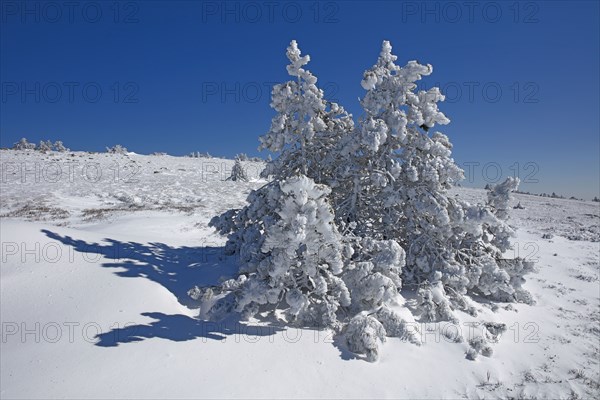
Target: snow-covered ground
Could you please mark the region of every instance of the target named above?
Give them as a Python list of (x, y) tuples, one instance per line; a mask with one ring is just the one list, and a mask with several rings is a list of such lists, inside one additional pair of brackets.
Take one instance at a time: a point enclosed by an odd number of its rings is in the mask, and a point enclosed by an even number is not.
[[(224, 239), (207, 226), (209, 219), (230, 208), (242, 206), (249, 191), (266, 183), (257, 177), (263, 165), (244, 161), (251, 182), (226, 182), (233, 166), (232, 160), (75, 152), (42, 154), (37, 151), (1, 151), (0, 213), (2, 257), (0, 288), (2, 325), (0, 392), (1, 398), (240, 398), (514, 398), (599, 398), (600, 390), (600, 204), (516, 194), (514, 201), (525, 208), (512, 210), (511, 222), (519, 228), (514, 243), (514, 254), (536, 261), (537, 272), (529, 276), (525, 286), (535, 297), (537, 305), (480, 303), (479, 317), (462, 316), (460, 324), (418, 324), (422, 346), (389, 337), (376, 364), (357, 359), (331, 332), (285, 327), (230, 319), (217, 323), (198, 320), (199, 308), (186, 294), (193, 285), (212, 284), (235, 271), (235, 259), (222, 255)], [(465, 359), (466, 342), (454, 343), (451, 336), (458, 331), (466, 338), (478, 330), (475, 321), (498, 321), (509, 327), (493, 347), (493, 355), (472, 361)], [(454, 194), (472, 202), (484, 201), (484, 190), (456, 188)]]

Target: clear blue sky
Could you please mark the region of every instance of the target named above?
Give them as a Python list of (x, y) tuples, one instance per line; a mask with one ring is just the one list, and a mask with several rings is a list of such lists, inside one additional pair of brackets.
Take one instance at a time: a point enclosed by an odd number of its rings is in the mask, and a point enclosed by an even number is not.
[(37, 142), (41, 139), (62, 140), (72, 149), (98, 151), (117, 142), (140, 154), (161, 150), (175, 155), (198, 151), (229, 157), (241, 152), (257, 155), (257, 137), (268, 129), (273, 112), (269, 106), (270, 84), (287, 80), (285, 50), (291, 39), (296, 39), (302, 51), (313, 58), (308, 68), (317, 76), (328, 97), (336, 99), (358, 118), (361, 114), (358, 99), (364, 92), (360, 85), (363, 71), (375, 62), (383, 39), (390, 40), (401, 64), (413, 59), (434, 65), (434, 73), (423, 83), (426, 88), (438, 83), (449, 98), (440, 107), (453, 122), (441, 130), (451, 137), (456, 161), (469, 170), (466, 185), (482, 186), (487, 181), (495, 181), (499, 168), (503, 176), (516, 174), (525, 180), (521, 190), (560, 193), (588, 198), (599, 195), (600, 132), (599, 119), (599, 6), (597, 1), (497, 2), (443, 2), (397, 1), (368, 2), (302, 1), (290, 2), (152, 1), (28, 2), (1, 0), (1, 95), (0, 146), (7, 147), (23, 136)]

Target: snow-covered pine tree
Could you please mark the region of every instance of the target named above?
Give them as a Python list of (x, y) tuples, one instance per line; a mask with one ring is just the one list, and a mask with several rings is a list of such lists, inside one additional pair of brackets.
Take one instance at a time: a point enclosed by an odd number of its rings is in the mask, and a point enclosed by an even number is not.
[[(415, 92), (417, 81), (433, 70), (412, 60), (403, 68), (397, 66), (389, 43), (385, 41), (377, 65), (365, 72), (362, 84), (367, 93), (361, 102), (366, 114), (358, 128), (354, 130), (351, 117), (339, 107), (323, 100), (322, 92), (315, 87), (316, 78), (302, 68), (309, 60), (301, 55), (294, 41), (288, 49), (288, 72), (298, 80), (274, 87), (272, 107), (278, 112), (268, 133), (261, 138), (261, 147), (280, 155), (264, 171), (275, 180), (248, 195), (249, 204), (240, 210), (229, 210), (209, 223), (227, 236), (226, 254), (237, 254), (240, 265), (239, 276), (213, 288), (191, 290), (190, 295), (209, 304), (212, 316), (235, 310), (254, 316), (258, 311), (284, 309), (288, 319), (307, 325), (343, 328), (349, 348), (371, 360), (377, 357), (379, 344), (388, 336), (411, 336), (406, 328), (406, 320), (393, 311), (402, 283), (402, 279), (417, 288), (418, 307), (423, 320), (456, 320), (453, 310), (458, 308), (471, 313), (476, 311), (465, 294), (470, 293), (504, 301), (531, 301), (530, 295), (522, 289), (523, 275), (532, 269), (532, 264), (520, 259), (503, 259), (512, 231), (507, 222), (509, 196), (519, 182), (514, 179), (492, 188), (486, 204), (471, 205), (449, 195), (448, 190), (464, 175), (451, 157), (452, 144), (444, 134), (432, 131), (435, 125), (450, 122), (436, 107), (443, 97), (437, 88)], [(484, 342), (471, 344), (475, 353), (490, 354)], [(324, 253), (315, 250), (319, 244), (327, 249)]]
[(227, 178), (227, 180), (236, 181), (243, 181), (247, 182), (248, 181), (248, 177), (241, 162), (240, 158), (236, 157), (235, 161), (230, 177)]
[(337, 144), (339, 138), (353, 129), (353, 118), (338, 104), (327, 101), (324, 97), (324, 92), (316, 86), (317, 78), (309, 71), (302, 68), (311, 60), (308, 55), (302, 56), (295, 39), (286, 50), (290, 63), (287, 67), (288, 74), (296, 79), (273, 86), (271, 106), (278, 114), (273, 117), (270, 130), (259, 139), (261, 143), (259, 150), (265, 149), (280, 155), (265, 169), (265, 174), (273, 175), (276, 180), (299, 174), (307, 175), (318, 183), (330, 183), (336, 163), (329, 158), (337, 153), (330, 151)]
[[(300, 67), (308, 63), (308, 57), (301, 57), (296, 43), (292, 42), (287, 52), (291, 63), (287, 71), (299, 80), (275, 86), (272, 105), (278, 112), (268, 133), (261, 138), (261, 147), (280, 155), (267, 165), (266, 172), (275, 180), (264, 187), (251, 193), (248, 199), (249, 204), (241, 210), (231, 210), (212, 220), (210, 224), (229, 237), (225, 249), (227, 254), (236, 254), (240, 263), (240, 277), (210, 290), (214, 293), (233, 292), (219, 300), (211, 309), (213, 314), (232, 309), (252, 314), (272, 300), (279, 304), (280, 297), (272, 297), (273, 284), (266, 286), (256, 282), (281, 282), (279, 270), (295, 271), (295, 282), (286, 280), (283, 286), (285, 290), (296, 289), (299, 277), (308, 276), (308, 284), (286, 296), (286, 303), (293, 311), (294, 319), (310, 326), (338, 328), (348, 323), (353, 316), (366, 312), (382, 326), (380, 333), (390, 336), (400, 336), (406, 332), (404, 319), (387, 307), (398, 300), (405, 254), (397, 242), (353, 235), (344, 237), (339, 233), (333, 220), (334, 212), (320, 212), (317, 219), (309, 218), (307, 227), (299, 230), (298, 225), (306, 225), (303, 207), (299, 209), (286, 197), (305, 199), (304, 192), (318, 194), (313, 188), (319, 188), (319, 202), (331, 197), (330, 188), (314, 183), (320, 181), (339, 188), (337, 170), (349, 153), (342, 149), (350, 144), (342, 139), (353, 130), (352, 118), (342, 108), (323, 99), (323, 93), (315, 86), (316, 78)], [(360, 340), (349, 339), (355, 351), (367, 354), (367, 358), (372, 359), (376, 356), (376, 342), (370, 342), (368, 349), (359, 345)], [(348, 338), (367, 333), (371, 325), (354, 320)], [(303, 192), (288, 189), (290, 182), (304, 186)], [(205, 292), (199, 289), (191, 293), (196, 298), (205, 297)], [(344, 307), (344, 320), (338, 314), (338, 307)], [(270, 245), (272, 237), (277, 237), (276, 245)], [(278, 220), (277, 231), (273, 234), (274, 225)], [(319, 258), (320, 262), (306, 261)], [(307, 270), (299, 274), (298, 268)]]
[(214, 218), (209, 224), (219, 228), (222, 233), (230, 233), (227, 249), (238, 254), (241, 262), (239, 276), (214, 289), (214, 292), (227, 294), (212, 307), (211, 313), (220, 313), (224, 309), (233, 309), (249, 317), (260, 311), (280, 309), (285, 311), (288, 321), (311, 326), (339, 328), (338, 308), (350, 306), (350, 296), (344, 281), (340, 278), (343, 268), (342, 252), (343, 248), (341, 236), (333, 223), (333, 212), (327, 200), (329, 190), (326, 186), (316, 184), (310, 178), (300, 175), (280, 181), (274, 181), (251, 193), (246, 208), (234, 212), (234, 219), (229, 215)]
[(513, 177), (509, 177), (504, 182), (490, 187), (487, 192), (487, 205), (491, 211), (498, 220), (495, 224), (488, 224), (488, 230), (492, 237), (491, 242), (501, 253), (511, 248), (510, 239), (514, 234), (514, 230), (509, 226), (507, 222), (509, 218), (511, 194), (517, 189), (520, 182), (519, 178)]
[(106, 149), (107, 153), (114, 154), (119, 154), (123, 155), (127, 154), (128, 151), (127, 148), (126, 148), (119, 144), (116, 145), (112, 147), (106, 147)]
[(508, 193), (516, 188), (518, 181), (510, 180), (494, 189), (487, 206), (472, 206), (450, 196), (447, 191), (463, 178), (463, 172), (455, 163), (451, 156), (452, 146), (447, 136), (432, 129), (438, 124), (446, 124), (450, 121), (438, 108), (437, 103), (444, 99), (438, 88), (416, 91), (416, 83), (422, 76), (431, 74), (432, 67), (411, 60), (404, 68), (395, 64), (396, 58), (389, 42), (384, 41), (378, 61), (373, 67), (365, 72), (362, 86), (368, 91), (361, 102), (366, 114), (350, 142), (355, 143), (350, 152), (350, 166), (344, 169), (346, 186), (341, 189), (333, 186), (333, 197), (339, 224), (346, 224), (359, 236), (380, 239), (396, 239), (407, 251), (407, 263), (404, 276), (408, 283), (420, 285), (418, 293), (424, 316), (433, 320), (454, 319), (452, 308), (459, 308), (474, 314), (474, 309), (463, 296), (469, 289), (489, 295), (500, 292), (500, 288), (490, 289), (492, 284), (502, 287), (502, 294), (516, 290), (512, 283), (520, 285), (518, 277), (530, 270), (527, 264), (518, 259), (509, 263), (501, 258), (501, 253), (506, 250), (511, 230), (503, 219), (506, 215)]
[(519, 178), (509, 177), (504, 182), (491, 187), (488, 191), (488, 200), (486, 206), (496, 218), (484, 224), (485, 233), (481, 239), (488, 245), (485, 249), (495, 258), (497, 269), (493, 268), (493, 274), (487, 274), (483, 273), (479, 280), (478, 290), (498, 301), (515, 301), (531, 304), (535, 302), (531, 294), (521, 286), (525, 281), (524, 276), (534, 270), (534, 260), (527, 260), (519, 257), (513, 258), (505, 258), (502, 254), (513, 248), (510, 240), (515, 234), (514, 229), (509, 225), (511, 193), (516, 191), (520, 182)]
[(46, 153), (52, 151), (53, 145), (53, 143), (49, 140), (45, 141), (41, 140), (37, 148), (36, 149), (41, 152), (44, 153)]
[(279, 113), (272, 119), (271, 128), (260, 140), (260, 148), (280, 155), (267, 164), (266, 172), (274, 181), (250, 193), (247, 206), (240, 210), (231, 210), (212, 220), (209, 224), (229, 236), (225, 249), (228, 254), (236, 254), (240, 263), (240, 275), (235, 282), (227, 282), (215, 291), (233, 292), (219, 301), (212, 309), (213, 314), (230, 306), (248, 315), (254, 314), (260, 306), (273, 308), (286, 307), (288, 319), (307, 325), (340, 328), (337, 313), (339, 307), (350, 306), (349, 292), (344, 282), (339, 276), (342, 272), (342, 239), (333, 222), (333, 212), (327, 201), (330, 191), (326, 186), (315, 183), (314, 176), (323, 177), (325, 157), (339, 135), (350, 130), (353, 125), (352, 119), (338, 104), (326, 102), (322, 89), (316, 87), (317, 78), (303, 68), (310, 60), (309, 56), (302, 56), (295, 41), (291, 41), (286, 54), (290, 62), (286, 71), (296, 79), (273, 87), (271, 106)]
[(34, 150), (36, 147), (35, 143), (31, 143), (25, 138), (21, 138), (18, 142), (14, 143), (13, 148), (15, 150)]
[[(319, 184), (315, 171), (324, 171), (324, 159), (336, 144), (336, 140), (343, 132), (351, 130), (353, 124), (351, 116), (336, 104), (327, 102), (322, 91), (316, 87), (317, 78), (302, 67), (309, 62), (310, 56), (302, 56), (296, 42), (292, 40), (286, 54), (291, 64), (287, 66), (288, 73), (296, 79), (273, 86), (271, 107), (277, 111), (277, 115), (272, 119), (270, 131), (258, 139), (261, 143), (259, 149), (266, 149), (278, 155), (273, 161), (269, 162), (261, 175), (272, 178), (274, 182), (280, 182), (289, 177), (302, 175), (309, 173), (312, 180)], [(244, 258), (245, 252), (238, 242), (239, 238), (251, 232), (244, 227), (252, 225), (251, 220), (256, 219), (245, 210), (229, 210), (211, 223), (224, 234), (229, 234), (228, 246), (231, 254), (241, 252), (243, 265), (251, 261)], [(249, 196), (248, 201), (259, 201), (262, 191), (257, 191)]]
[(54, 150), (58, 152), (65, 152), (69, 151), (69, 149), (65, 147), (62, 141), (56, 141), (53, 145)]
[(355, 169), (351, 190), (344, 190), (350, 197), (344, 203), (349, 209), (342, 210), (344, 218), (356, 223), (358, 234), (383, 239), (397, 239), (407, 251), (407, 266), (406, 277), (414, 283), (435, 279), (434, 271), (443, 271), (445, 280), (461, 279), (464, 274), (452, 259), (450, 241), (453, 235), (451, 220), (460, 207), (447, 193), (448, 188), (463, 177), (462, 171), (451, 157), (451, 145), (447, 137), (439, 132), (430, 133), (436, 124), (446, 124), (450, 121), (437, 109), (437, 103), (445, 98), (437, 88), (415, 92), (416, 83), (422, 76), (431, 74), (432, 67), (411, 60), (404, 68), (395, 64), (397, 57), (391, 53), (392, 47), (388, 41), (384, 41), (378, 61), (373, 67), (365, 72), (361, 85), (368, 91), (360, 102), (366, 114), (356, 132), (356, 141), (360, 146), (353, 154)]

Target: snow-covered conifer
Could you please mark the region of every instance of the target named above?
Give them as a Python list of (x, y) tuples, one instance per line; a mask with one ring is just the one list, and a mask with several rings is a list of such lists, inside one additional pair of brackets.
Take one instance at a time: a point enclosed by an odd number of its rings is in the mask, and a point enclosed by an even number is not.
[(69, 149), (65, 147), (62, 141), (56, 141), (53, 145), (54, 150), (58, 152), (64, 152), (69, 151)]
[(18, 142), (14, 143), (13, 148), (13, 149), (18, 150), (32, 150), (36, 148), (36, 144), (28, 142), (26, 138), (21, 138)]
[(309, 71), (302, 68), (311, 60), (308, 55), (302, 56), (296, 41), (292, 41), (287, 50), (287, 56), (290, 62), (286, 69), (293, 80), (273, 86), (271, 106), (278, 113), (272, 120), (270, 130), (260, 138), (260, 150), (265, 149), (275, 153), (279, 153), (279, 157), (269, 164), (273, 165), (266, 171), (273, 175), (282, 178), (299, 174), (303, 174), (310, 177), (318, 183), (326, 183), (336, 165), (330, 158), (334, 153), (330, 151), (337, 143), (341, 136), (353, 129), (353, 119), (339, 104), (327, 101), (324, 97), (324, 92), (316, 86), (317, 78)]
[(517, 187), (518, 180), (510, 179), (492, 189), (487, 205), (472, 206), (449, 195), (448, 190), (463, 178), (463, 172), (455, 163), (451, 156), (452, 145), (446, 135), (433, 130), (437, 124), (446, 124), (450, 121), (436, 106), (444, 97), (437, 88), (416, 91), (416, 83), (422, 76), (431, 74), (432, 67), (411, 60), (405, 67), (398, 67), (389, 42), (384, 41), (378, 61), (373, 67), (365, 72), (362, 86), (368, 91), (361, 102), (366, 114), (349, 141), (355, 145), (350, 148), (350, 165), (343, 169), (346, 186), (341, 188), (333, 187), (338, 223), (353, 226), (352, 232), (361, 236), (379, 239), (396, 239), (406, 250), (407, 263), (404, 275), (407, 281), (420, 286), (419, 295), (422, 315), (429, 319), (454, 319), (451, 309), (458, 308), (471, 313), (476, 311), (464, 296), (470, 290), (492, 296), (516, 291), (512, 283), (520, 280), (512, 278), (508, 270), (528, 271), (529, 267), (521, 260), (510, 261), (515, 267), (505, 268), (502, 254), (510, 245), (508, 239), (513, 232), (506, 222), (508, 205), (508, 194)]
[[(210, 303), (211, 316), (235, 309), (249, 316), (265, 310), (284, 309), (288, 320), (314, 326), (343, 327), (349, 348), (371, 360), (377, 359), (379, 344), (388, 336), (410, 336), (406, 319), (393, 310), (403, 302), (399, 292), (404, 281), (417, 290), (416, 310), (423, 321), (456, 320), (455, 308), (476, 315), (476, 308), (467, 294), (474, 294), (495, 300), (533, 302), (532, 298), (522, 287), (524, 275), (533, 269), (533, 263), (518, 258), (506, 260), (503, 255), (509, 248), (513, 230), (508, 223), (509, 195), (518, 186), (518, 180), (510, 178), (505, 182), (489, 188), (488, 203), (472, 205), (449, 194), (448, 190), (463, 178), (463, 172), (451, 158), (452, 145), (448, 137), (433, 128), (450, 122), (436, 104), (444, 99), (438, 88), (417, 91), (417, 81), (432, 72), (432, 67), (412, 60), (403, 67), (396, 66), (390, 43), (385, 40), (377, 63), (364, 74), (362, 85), (367, 91), (361, 103), (366, 115), (355, 128), (351, 117), (338, 104), (326, 102), (313, 74), (302, 68), (310, 58), (302, 56), (294, 40), (288, 48), (288, 73), (297, 79), (274, 86), (271, 106), (277, 111), (268, 133), (260, 138), (262, 148), (277, 154), (260, 175), (274, 180), (249, 195), (247, 206), (240, 210), (230, 210), (212, 220), (209, 224), (228, 237), (225, 252), (237, 255), (240, 263), (239, 275), (215, 288), (192, 290), (191, 295)], [(482, 344), (473, 342), (472, 356), (489, 351)]]
[(431, 133), (436, 124), (446, 124), (450, 121), (437, 107), (437, 103), (444, 99), (438, 88), (416, 91), (416, 83), (422, 76), (431, 74), (432, 67), (411, 60), (404, 68), (395, 64), (396, 58), (388, 41), (384, 41), (378, 61), (373, 67), (365, 72), (362, 85), (367, 91), (361, 102), (366, 115), (356, 133), (360, 148), (355, 152), (358, 165), (363, 165), (362, 170), (354, 179), (352, 190), (346, 190), (350, 197), (345, 203), (351, 209), (344, 213), (350, 219), (355, 219), (358, 227), (370, 227), (359, 234), (383, 238), (397, 238), (407, 251), (407, 278), (418, 283), (425, 280), (433, 280), (435, 271), (447, 272), (442, 278), (448, 280), (459, 279), (464, 272), (453, 259), (450, 242), (453, 235), (451, 220), (460, 212), (460, 206), (447, 194), (447, 190), (464, 175), (451, 157), (452, 146), (447, 136), (439, 132)]
[(223, 233), (230, 233), (227, 250), (239, 255), (241, 280), (225, 283), (231, 290), (219, 288), (220, 292), (231, 292), (216, 304), (217, 311), (228, 303), (237, 311), (251, 317), (262, 309), (283, 309), (289, 320), (303, 325), (338, 328), (338, 308), (350, 306), (350, 296), (347, 288), (340, 276), (343, 270), (342, 249), (342, 239), (333, 222), (333, 212), (327, 200), (329, 189), (322, 185), (318, 185), (305, 176), (295, 176), (279, 182), (272, 182), (251, 193), (248, 199), (249, 204), (244, 208), (213, 219), (210, 224), (216, 227)]
[(44, 153), (52, 151), (53, 145), (53, 144), (50, 140), (46, 141), (41, 140), (37, 148), (35, 148), (39, 151)]
[(128, 151), (127, 148), (126, 148), (119, 144), (116, 145), (112, 147), (106, 147), (106, 149), (107, 153), (114, 154), (119, 154), (123, 155), (127, 154)]
[(510, 237), (514, 236), (514, 232), (507, 222), (509, 217), (511, 194), (517, 189), (520, 182), (519, 178), (509, 177), (504, 182), (497, 185), (491, 186), (487, 193), (487, 205), (498, 219), (497, 223), (488, 225), (488, 229), (493, 237), (492, 242), (499, 250), (500, 252), (504, 252), (510, 248)]
[(511, 248), (510, 238), (514, 236), (514, 229), (508, 224), (510, 195), (518, 187), (519, 179), (509, 177), (504, 182), (494, 186), (490, 186), (488, 193), (488, 202), (484, 205), (472, 205), (462, 202), (464, 212), (461, 222), (457, 224), (461, 237), (457, 251), (457, 259), (466, 267), (466, 276), (468, 280), (467, 290), (471, 291), (498, 301), (517, 301), (531, 304), (535, 301), (531, 296), (522, 286), (525, 281), (524, 276), (534, 270), (534, 262), (520, 258), (505, 258), (503, 253)]
[(488, 199), (488, 205), (494, 210), (494, 214), (501, 220), (507, 220), (509, 216), (509, 210), (510, 194), (516, 190), (520, 182), (519, 178), (513, 177), (508, 177), (503, 183), (489, 187), (487, 195)]

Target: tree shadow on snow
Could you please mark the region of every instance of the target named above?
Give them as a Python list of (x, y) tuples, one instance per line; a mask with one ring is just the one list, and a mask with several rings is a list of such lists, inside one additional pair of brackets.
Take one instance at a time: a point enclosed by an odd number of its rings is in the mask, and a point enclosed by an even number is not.
[[(189, 308), (200, 308), (199, 303), (190, 298), (187, 293), (194, 285), (203, 286), (217, 285), (221, 276), (233, 276), (237, 270), (234, 257), (223, 256), (223, 247), (213, 246), (195, 247), (174, 247), (161, 243), (156, 242), (147, 244), (120, 241), (108, 238), (103, 239), (103, 243), (90, 243), (67, 236), (62, 236), (56, 233), (43, 229), (43, 233), (50, 238), (72, 247), (77, 252), (81, 253), (81, 260), (85, 262), (96, 263), (102, 267), (119, 269), (114, 273), (120, 277), (139, 278), (146, 278), (163, 286), (175, 296), (179, 303)], [(113, 262), (99, 263), (100, 256)]]
[[(216, 246), (192, 247), (174, 247), (161, 243), (144, 244), (133, 242), (125, 242), (107, 238), (103, 239), (102, 243), (90, 243), (67, 236), (63, 236), (48, 230), (41, 230), (46, 236), (72, 248), (81, 255), (81, 261), (119, 270), (113, 272), (118, 276), (130, 278), (145, 278), (160, 284), (175, 296), (179, 303), (189, 308), (198, 309), (201, 305), (186, 294), (193, 285), (204, 286), (216, 285), (223, 275), (227, 277), (234, 276), (237, 270), (235, 257), (223, 256), (223, 247)], [(258, 337), (272, 335), (284, 329), (273, 326), (242, 324), (236, 314), (218, 322), (205, 321), (180, 314), (169, 315), (158, 312), (147, 312), (142, 315), (156, 320), (147, 324), (128, 325), (97, 335), (97, 346), (106, 347), (117, 346), (122, 343), (131, 343), (153, 338), (161, 338), (179, 342), (200, 338), (216, 340), (223, 340), (230, 336), (235, 336), (236, 340), (253, 340)], [(100, 257), (111, 261), (100, 264)]]
[[(82, 262), (90, 262), (105, 268), (114, 268), (117, 276), (131, 278), (146, 278), (161, 285), (174, 295), (179, 303), (191, 309), (200, 309), (200, 304), (188, 296), (187, 292), (195, 285), (202, 287), (216, 285), (222, 276), (233, 277), (237, 271), (237, 261), (234, 256), (224, 256), (224, 247), (215, 246), (193, 247), (175, 247), (156, 242), (145, 244), (134, 242), (126, 242), (108, 238), (103, 239), (101, 243), (88, 242), (43, 229), (42, 232), (48, 237), (70, 247), (81, 255)], [(259, 326), (240, 322), (239, 315), (234, 313), (219, 322), (206, 321), (179, 314), (168, 315), (160, 312), (147, 312), (142, 315), (156, 320), (146, 324), (128, 325), (97, 335), (97, 346), (106, 347), (113, 347), (123, 343), (131, 343), (153, 338), (161, 338), (179, 342), (197, 339), (223, 340), (232, 335), (236, 341), (252, 341), (264, 336), (270, 336), (282, 331), (284, 340), (289, 340), (286, 326), (271, 319), (264, 319)], [(338, 349), (343, 360), (349, 360), (360, 358), (348, 349), (341, 336), (328, 336), (328, 341)], [(304, 328), (305, 333), (311, 332), (315, 328)], [(99, 263), (101, 257), (111, 262)]]
[(158, 312), (142, 313), (142, 315), (157, 320), (148, 324), (127, 325), (121, 328), (116, 328), (96, 336), (99, 340), (96, 345), (102, 347), (113, 347), (123, 343), (131, 343), (153, 338), (161, 338), (179, 342), (193, 340), (199, 338), (215, 340), (224, 340), (233, 335), (235, 342), (243, 341), (254, 342), (265, 336), (274, 335), (283, 329), (270, 326), (255, 326), (241, 323), (234, 317), (218, 322), (212, 322), (204, 321), (183, 315), (169, 315)]

